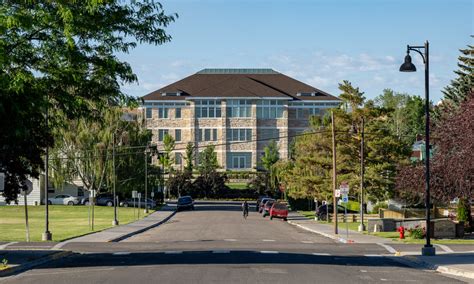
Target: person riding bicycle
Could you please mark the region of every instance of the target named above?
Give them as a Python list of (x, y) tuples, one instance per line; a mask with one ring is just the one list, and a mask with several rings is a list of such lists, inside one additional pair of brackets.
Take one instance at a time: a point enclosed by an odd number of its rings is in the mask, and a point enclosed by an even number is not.
[(249, 205), (248, 205), (247, 201), (244, 201), (242, 205), (243, 213), (244, 217), (248, 216), (249, 209)]

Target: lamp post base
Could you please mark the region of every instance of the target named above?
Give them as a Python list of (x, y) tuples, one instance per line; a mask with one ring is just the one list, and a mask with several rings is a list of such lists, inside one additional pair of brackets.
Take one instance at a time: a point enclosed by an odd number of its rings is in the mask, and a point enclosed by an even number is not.
[(118, 226), (119, 225), (119, 221), (117, 220), (113, 220), (112, 223), (113, 226)]
[(42, 241), (51, 241), (52, 239), (52, 234), (48, 231), (47, 231), (43, 233), (42, 236)]
[(366, 230), (365, 225), (366, 224), (360, 224), (358, 227), (358, 231), (361, 232), (365, 231)]
[(424, 246), (422, 249), (422, 256), (435, 256), (436, 254), (436, 250), (434, 246)]

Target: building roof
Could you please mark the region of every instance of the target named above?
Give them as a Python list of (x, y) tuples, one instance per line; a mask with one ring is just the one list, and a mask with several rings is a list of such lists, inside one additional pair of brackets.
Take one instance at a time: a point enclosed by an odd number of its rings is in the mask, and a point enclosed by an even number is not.
[[(274, 99), (295, 100), (314, 101), (329, 100), (338, 101), (339, 99), (325, 92), (271, 69), (204, 69), (196, 73), (144, 96), (143, 100), (185, 100), (203, 98), (263, 98)], [(170, 96), (165, 94), (175, 93), (179, 92), (180, 96)], [(299, 96), (300, 93), (314, 95)]]

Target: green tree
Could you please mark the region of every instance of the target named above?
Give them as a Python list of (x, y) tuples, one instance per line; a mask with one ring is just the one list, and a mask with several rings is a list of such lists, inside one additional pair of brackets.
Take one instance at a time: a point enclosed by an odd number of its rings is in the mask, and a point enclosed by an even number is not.
[(389, 89), (385, 89), (382, 94), (375, 99), (375, 104), (376, 106), (384, 109), (387, 117), (386, 125), (390, 130), (392, 134), (399, 138), (399, 140), (406, 144), (411, 145), (415, 142), (417, 135), (424, 133), (424, 101), (419, 97), (406, 94), (397, 93)]
[[(118, 59), (117, 53), (127, 53), (137, 46), (137, 42), (159, 45), (172, 39), (163, 29), (174, 21), (177, 15), (166, 15), (160, 3), (151, 0), (139, 1), (96, 1), (92, 0), (76, 1), (36, 1), (1, 1), (0, 6), (0, 118), (2, 124), (0, 131), (0, 172), (6, 173), (6, 184), (4, 194), (7, 200), (16, 200), (19, 188), (28, 176), (37, 178), (43, 166), (43, 157), (46, 147), (55, 146), (51, 130), (62, 125), (63, 115), (57, 115), (57, 111), (70, 118), (76, 118), (84, 116), (94, 117), (105, 107), (111, 103), (118, 104), (131, 99), (120, 90), (120, 85), (136, 82), (137, 78), (128, 63)], [(45, 119), (48, 108), (50, 113), (48, 124)]]
[(194, 168), (193, 164), (195, 156), (194, 153), (194, 147), (192, 143), (190, 142), (186, 144), (185, 157), (186, 164), (184, 170), (190, 173), (194, 172), (193, 171), (193, 167)]
[(443, 115), (443, 113), (451, 113), (457, 109), (462, 103), (466, 101), (469, 95), (473, 91), (474, 81), (473, 83), (474, 73), (474, 46), (469, 45), (464, 49), (460, 49), (461, 54), (458, 58), (458, 65), (459, 69), (453, 72), (458, 76), (442, 91), (444, 95), (441, 105), (435, 109), (434, 116), (435, 122), (439, 121)]
[(172, 152), (174, 151), (175, 147), (175, 142), (174, 138), (170, 135), (166, 134), (163, 139), (163, 144), (164, 150), (159, 157), (160, 162), (165, 172), (171, 173), (172, 169), (173, 161)]
[(215, 146), (213, 145), (209, 145), (200, 153), (199, 158), (199, 163), (198, 168), (199, 174), (205, 178), (212, 173), (216, 171), (219, 167), (219, 165), (217, 159), (217, 155), (215, 151)]

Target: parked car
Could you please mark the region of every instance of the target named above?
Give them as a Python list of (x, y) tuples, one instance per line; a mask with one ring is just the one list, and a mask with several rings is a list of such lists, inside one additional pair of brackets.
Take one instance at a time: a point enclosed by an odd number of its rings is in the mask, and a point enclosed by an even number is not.
[(270, 210), (270, 217), (271, 221), (273, 218), (281, 218), (285, 221), (287, 221), (288, 213), (288, 208), (287, 204), (279, 202), (274, 202)]
[(80, 201), (78, 197), (76, 197), (69, 195), (63, 194), (61, 195), (56, 195), (56, 196), (52, 198), (48, 198), (48, 204), (53, 205), (51, 204), (58, 205), (76, 205), (80, 203)]
[[(321, 220), (327, 220), (327, 216), (326, 215), (328, 210), (329, 214), (333, 213), (333, 206), (332, 204), (326, 205), (326, 204), (318, 207), (318, 208), (316, 211), (316, 216)], [(344, 213), (345, 211), (345, 207), (341, 205), (338, 205), (338, 213)], [(347, 213), (353, 214), (358, 212), (353, 210), (347, 209)], [(328, 206), (328, 209), (326, 209), (326, 206)]]
[(179, 198), (178, 197), (177, 206), (177, 211), (179, 211), (185, 209), (189, 209), (194, 210), (194, 202), (191, 196), (183, 196)]
[(149, 198), (145, 199), (147, 200), (141, 199), (140, 200), (137, 198), (130, 198), (122, 201), (118, 204), (122, 207), (130, 207), (134, 206), (136, 207), (140, 206), (140, 208), (145, 208), (145, 207), (149, 209), (155, 208), (157, 205), (155, 201)]
[(266, 198), (270, 198), (269, 197), (265, 195), (266, 196), (259, 196), (257, 199), (256, 204), (256, 208), (255, 208), (258, 213), (260, 205), (260, 204), (262, 200), (262, 199)]
[[(98, 194), (95, 199), (95, 205), (104, 206), (113, 206), (113, 195), (109, 194)], [(89, 197), (88, 197), (81, 199), (81, 204), (84, 205), (89, 205)]]
[(272, 199), (268, 200), (267, 200), (264, 205), (263, 208), (262, 212), (262, 216), (265, 217), (270, 214), (269, 213), (271, 208), (275, 202), (275, 200)]
[(263, 209), (264, 206), (267, 201), (271, 200), (275, 201), (274, 199), (267, 197), (268, 198), (263, 198), (260, 203), (259, 206), (258, 212), (261, 213), (262, 213)]

